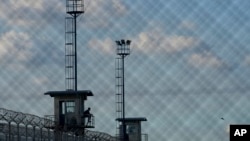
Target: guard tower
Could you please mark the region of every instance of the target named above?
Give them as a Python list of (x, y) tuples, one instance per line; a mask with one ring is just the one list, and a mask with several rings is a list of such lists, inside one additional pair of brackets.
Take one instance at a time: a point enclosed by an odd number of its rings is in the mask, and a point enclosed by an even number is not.
[(78, 91), (69, 90), (65, 91), (49, 91), (45, 93), (45, 95), (49, 95), (54, 98), (54, 115), (49, 115), (44, 117), (49, 121), (45, 127), (51, 129), (53, 129), (55, 133), (55, 140), (58, 141), (63, 141), (63, 133), (68, 133), (81, 136), (85, 139), (85, 129), (88, 128), (94, 128), (95, 121), (94, 120), (94, 116), (91, 114), (85, 114), (84, 109), (85, 109), (84, 104), (87, 99), (89, 96), (93, 96), (93, 93), (89, 90), (82, 90)]
[(64, 131), (71, 131), (75, 129), (94, 128), (94, 116), (92, 115), (84, 115), (84, 110), (83, 112), (84, 106), (84, 101), (86, 101), (88, 96), (93, 96), (93, 93), (89, 90), (83, 90), (79, 91), (50, 91), (45, 93), (45, 95), (49, 95), (54, 98), (54, 118), (55, 124), (51, 127), (53, 128)]
[[(126, 140), (129, 141), (142, 141), (142, 135), (143, 135), (141, 131), (141, 123), (142, 121), (146, 121), (148, 120), (144, 117), (139, 117), (135, 118), (124, 118), (126, 119), (120, 118), (115, 119), (122, 124), (120, 124), (122, 127), (123, 122), (125, 125), (127, 130), (126, 131)], [(121, 129), (120, 134), (120, 136), (123, 136), (123, 132)], [(146, 140), (147, 141), (147, 137), (148, 136), (144, 137), (144, 141)]]

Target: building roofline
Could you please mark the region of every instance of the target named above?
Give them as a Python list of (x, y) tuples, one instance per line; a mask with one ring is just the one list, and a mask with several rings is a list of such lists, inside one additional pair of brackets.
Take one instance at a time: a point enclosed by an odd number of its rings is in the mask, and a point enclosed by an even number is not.
[(69, 90), (65, 91), (49, 91), (43, 94), (46, 95), (50, 95), (51, 97), (60, 96), (67, 96), (78, 95), (89, 96), (93, 96), (93, 95), (92, 91), (88, 90), (82, 90), (76, 91), (72, 90)]
[[(128, 117), (124, 119), (125, 122), (130, 121), (146, 121), (148, 120), (144, 117)], [(123, 118), (117, 118), (116, 121), (123, 121)]]

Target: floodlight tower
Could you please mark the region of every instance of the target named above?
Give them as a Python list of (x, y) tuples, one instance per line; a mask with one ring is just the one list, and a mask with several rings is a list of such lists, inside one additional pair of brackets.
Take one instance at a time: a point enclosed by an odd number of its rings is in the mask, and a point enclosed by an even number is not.
[(77, 21), (77, 17), (84, 13), (84, 4), (83, 0), (66, 0), (66, 11), (69, 16), (70, 17), (66, 17), (65, 24), (65, 28), (66, 32), (65, 37), (65, 66), (66, 86), (66, 90), (73, 90), (77, 91)]
[[(118, 117), (116, 118), (122, 118), (122, 136), (120, 133), (120, 137), (125, 141), (126, 139), (126, 133), (125, 116), (125, 86), (124, 69), (124, 61), (125, 57), (129, 55), (130, 53), (130, 48), (131, 40), (126, 40), (126, 42), (124, 39), (116, 41), (117, 47), (116, 53), (121, 57), (119, 58), (118, 59), (117, 68), (118, 74), (117, 72), (116, 78), (118, 79), (117, 82), (118, 91), (116, 94), (116, 100), (117, 106), (116, 110)], [(119, 61), (121, 58), (121, 62), (122, 60), (121, 67)], [(121, 74), (120, 72), (121, 70)], [(122, 117), (119, 117), (120, 116)], [(120, 127), (119, 128), (120, 130)]]

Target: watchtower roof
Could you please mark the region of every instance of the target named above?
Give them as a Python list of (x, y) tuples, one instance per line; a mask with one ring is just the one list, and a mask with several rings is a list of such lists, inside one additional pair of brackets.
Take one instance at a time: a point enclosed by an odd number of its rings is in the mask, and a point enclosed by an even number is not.
[[(129, 117), (124, 119), (125, 122), (129, 122), (142, 121), (146, 121), (148, 120), (144, 117)], [(123, 121), (123, 118), (118, 118), (115, 120), (119, 121)]]
[(76, 91), (72, 90), (69, 90), (65, 91), (49, 91), (43, 94), (46, 95), (50, 95), (51, 97), (62, 96), (77, 96), (75, 95), (84, 96), (93, 96), (93, 95), (92, 91), (88, 90), (82, 90)]

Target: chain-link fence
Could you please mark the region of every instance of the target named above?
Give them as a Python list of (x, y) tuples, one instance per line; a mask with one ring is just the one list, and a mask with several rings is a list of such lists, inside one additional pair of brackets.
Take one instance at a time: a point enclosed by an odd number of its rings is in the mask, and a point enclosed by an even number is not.
[[(116, 135), (115, 72), (116, 40), (125, 39), (131, 39), (131, 54), (125, 58), (125, 108), (127, 117), (146, 117), (147, 121), (142, 123), (142, 132), (148, 134), (148, 140), (168, 141), (194, 140), (205, 141), (229, 141), (229, 124), (248, 124), (250, 117), (248, 110), (250, 106), (248, 100), (249, 96), (250, 82), (248, 78), (250, 74), (250, 9), (250, 2), (246, 0), (159, 0), (152, 1), (146, 0), (135, 1), (131, 0), (85, 0), (84, 13), (77, 18), (78, 70), (78, 89), (92, 91), (95, 95), (87, 100), (86, 105), (92, 108), (92, 112), (95, 116), (95, 131), (105, 132), (111, 135)], [(0, 77), (0, 108), (9, 109), (14, 111), (28, 113), (42, 117), (53, 114), (53, 99), (43, 94), (47, 91), (56, 90), (65, 90), (65, 19), (66, 13), (65, 0), (3, 0), (0, 6)]]

